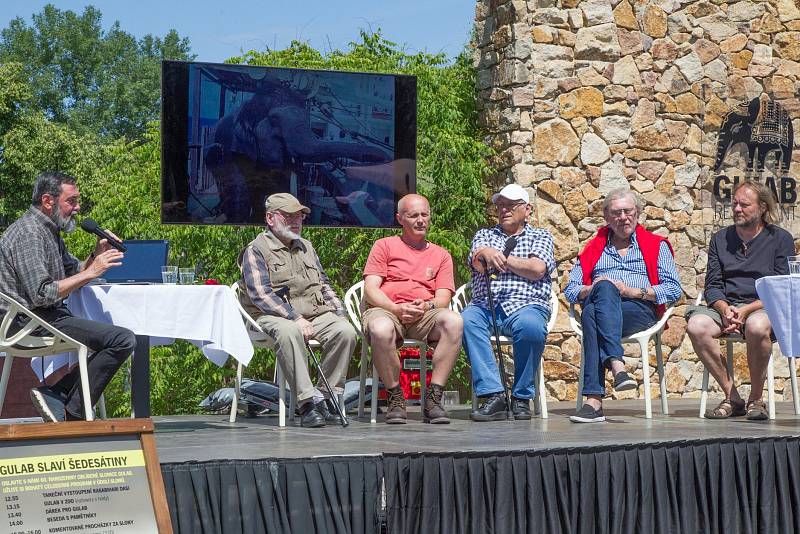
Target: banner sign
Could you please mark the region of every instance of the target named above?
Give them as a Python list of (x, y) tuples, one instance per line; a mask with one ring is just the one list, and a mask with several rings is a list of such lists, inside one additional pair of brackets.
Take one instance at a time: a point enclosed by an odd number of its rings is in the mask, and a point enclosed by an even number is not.
[[(108, 534), (142, 534), (159, 532), (149, 481), (146, 457), (139, 436), (130, 434), (100, 436), (92, 435), (28, 439), (0, 442), (0, 497), (5, 514), (0, 525), (0, 531), (12, 534), (40, 534), (85, 532)], [(54, 425), (14, 425), (20, 427), (51, 427)], [(72, 423), (58, 424), (62, 428)]]

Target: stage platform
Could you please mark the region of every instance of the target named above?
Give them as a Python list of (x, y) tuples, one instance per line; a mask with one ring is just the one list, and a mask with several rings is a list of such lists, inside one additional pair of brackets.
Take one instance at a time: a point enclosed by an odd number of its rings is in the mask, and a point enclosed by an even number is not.
[[(386, 425), (379, 414), (377, 424), (369, 424), (368, 415), (358, 421), (354, 414), (348, 416), (351, 422), (350, 427), (328, 426), (318, 429), (306, 429), (296, 426), (278, 427), (277, 416), (267, 415), (251, 418), (240, 416), (235, 423), (228, 423), (228, 415), (196, 416), (163, 416), (154, 418), (159, 458), (162, 463), (224, 459), (307, 458), (324, 456), (420, 453), (542, 450), (564, 448), (610, 446), (637, 443), (656, 443), (683, 440), (800, 436), (800, 416), (795, 416), (791, 402), (776, 403), (776, 421), (752, 422), (740, 417), (723, 420), (698, 419), (699, 400), (671, 399), (669, 406), (671, 413), (666, 416), (660, 414), (660, 402), (655, 398), (653, 405), (653, 419), (644, 418), (644, 401), (606, 401), (606, 424), (574, 424), (567, 419), (575, 410), (574, 402), (549, 403), (550, 418), (544, 420), (537, 416), (528, 421), (507, 421), (476, 423), (469, 420), (470, 409), (466, 404), (450, 411), (452, 422), (448, 425), (430, 425), (422, 422), (418, 406), (409, 406), (409, 423), (405, 425)], [(708, 405), (715, 406), (719, 399), (710, 399)]]
[(567, 418), (575, 409), (573, 402), (550, 403), (550, 419), (475, 423), (468, 420), (469, 407), (452, 410), (451, 425), (422, 424), (419, 409), (412, 408), (408, 425), (373, 424), (353, 418), (349, 428), (304, 429), (297, 426), (277, 427), (277, 416), (243, 417), (231, 424), (225, 415), (155, 417), (156, 439), (174, 530), (181, 533), (415, 533), (677, 533), (800, 532), (800, 416), (795, 416), (791, 402), (778, 403), (775, 421), (751, 422), (739, 417), (720, 421), (698, 419), (698, 400), (671, 400), (671, 415), (645, 419), (643, 401), (611, 401), (606, 404), (606, 424), (573, 424)]

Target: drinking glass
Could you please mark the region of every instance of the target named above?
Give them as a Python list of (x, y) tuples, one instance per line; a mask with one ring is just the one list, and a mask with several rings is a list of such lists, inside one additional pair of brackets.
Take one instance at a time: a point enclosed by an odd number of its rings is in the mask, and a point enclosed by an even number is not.
[(178, 279), (178, 266), (161, 266), (162, 279), (162, 283), (167, 284), (176, 284)]
[(800, 276), (800, 256), (789, 256), (788, 258), (789, 274), (791, 275)]
[(193, 283), (195, 279), (195, 270), (192, 268), (179, 268), (179, 274), (180, 284), (188, 285)]
[(460, 396), (458, 391), (443, 391), (442, 404), (446, 407), (452, 407), (460, 405)]

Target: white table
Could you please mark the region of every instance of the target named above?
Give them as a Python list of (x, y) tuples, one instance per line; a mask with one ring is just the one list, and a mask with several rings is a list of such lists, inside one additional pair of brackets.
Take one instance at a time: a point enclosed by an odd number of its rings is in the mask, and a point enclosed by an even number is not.
[[(789, 358), (789, 366), (792, 389), (793, 393), (797, 391), (794, 357), (800, 357), (800, 276), (783, 275), (779, 276), (767, 276), (756, 280), (755, 287), (759, 297), (770, 320), (773, 331), (783, 355)], [(795, 412), (800, 414), (800, 400), (794, 395)]]
[[(234, 293), (227, 285), (93, 285), (84, 287), (70, 295), (67, 305), (76, 316), (129, 328), (137, 335), (137, 345), (131, 368), (132, 396), (133, 410), (137, 417), (150, 416), (149, 397), (149, 350), (151, 346), (170, 344), (177, 338), (185, 339), (198, 347), (208, 359), (221, 367), (231, 355), (245, 366), (250, 362), (254, 351), (240, 314)], [(68, 355), (50, 358), (45, 369), (45, 376), (68, 362)], [(33, 370), (39, 374), (42, 365), (32, 362)]]

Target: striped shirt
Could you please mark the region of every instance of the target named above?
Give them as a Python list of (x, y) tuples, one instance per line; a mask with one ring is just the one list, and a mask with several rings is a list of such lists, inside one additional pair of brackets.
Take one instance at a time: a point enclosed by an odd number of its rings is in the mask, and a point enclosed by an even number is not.
[(58, 282), (81, 271), (81, 265), (77, 259), (68, 252), (56, 225), (49, 217), (36, 207), (30, 207), (26, 213), (7, 228), (0, 238), (0, 291), (8, 295), (30, 309), (58, 307), (63, 299), (58, 297)]
[[(523, 232), (517, 236), (517, 243), (510, 255), (525, 258), (536, 257), (545, 263), (547, 272), (542, 279), (534, 281), (512, 272), (500, 273), (491, 283), (493, 299), (507, 316), (527, 305), (536, 304), (550, 310), (551, 285), (550, 274), (555, 268), (552, 236), (548, 230), (531, 227), (527, 223)], [(485, 308), (488, 307), (487, 296), (486, 277), (474, 269), (472, 262), (475, 251), (481, 248), (490, 247), (503, 252), (508, 236), (498, 224), (492, 228), (479, 230), (474, 237), (467, 262), (472, 271), (472, 303)]]
[[(294, 308), (277, 294), (270, 283), (269, 268), (268, 263), (260, 252), (252, 246), (248, 246), (243, 253), (241, 266), (242, 278), (248, 295), (252, 303), (266, 314), (278, 316), (290, 320), (296, 320), (301, 316)], [(314, 252), (322, 286), (323, 301), (334, 308), (334, 314), (344, 317), (344, 308), (322, 267), (318, 257)], [(301, 242), (297, 240), (291, 246), (301, 246)]]
[[(631, 237), (631, 242), (626, 255), (622, 256), (611, 242), (609, 232), (609, 239), (600, 257), (591, 274), (592, 281), (604, 276), (612, 280), (622, 281), (626, 286), (633, 288), (646, 288), (651, 287), (640, 247), (637, 242), (635, 232)], [(677, 301), (682, 293), (676, 266), (673, 256), (666, 242), (662, 242), (659, 249), (658, 263), (658, 275), (660, 283), (652, 287), (654, 291), (656, 304), (662, 304)], [(569, 275), (569, 280), (564, 292), (565, 296), (570, 303), (578, 303), (580, 290), (584, 287), (582, 270), (579, 258)]]

